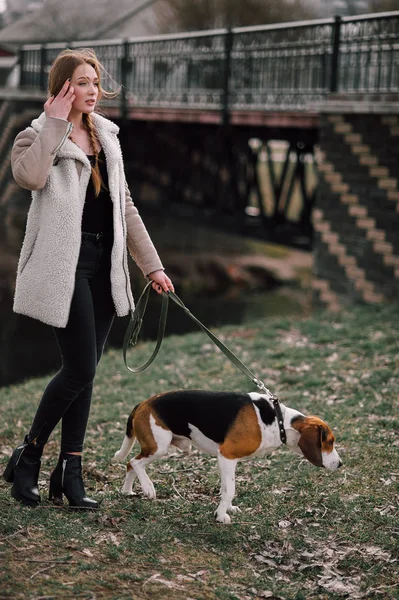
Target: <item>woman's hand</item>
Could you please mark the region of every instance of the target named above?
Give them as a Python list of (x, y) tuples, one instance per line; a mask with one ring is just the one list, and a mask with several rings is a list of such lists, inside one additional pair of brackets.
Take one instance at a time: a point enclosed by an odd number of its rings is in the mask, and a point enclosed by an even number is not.
[(168, 292), (170, 290), (174, 293), (174, 287), (170, 279), (163, 270), (158, 270), (149, 274), (148, 276), (152, 281), (152, 287), (157, 293), (162, 294), (162, 291)]
[(52, 117), (59, 118), (67, 120), (72, 107), (72, 105), (75, 99), (74, 89), (70, 82), (69, 78), (64, 84), (57, 96), (52, 96), (48, 99), (44, 105), (44, 110), (47, 117)]

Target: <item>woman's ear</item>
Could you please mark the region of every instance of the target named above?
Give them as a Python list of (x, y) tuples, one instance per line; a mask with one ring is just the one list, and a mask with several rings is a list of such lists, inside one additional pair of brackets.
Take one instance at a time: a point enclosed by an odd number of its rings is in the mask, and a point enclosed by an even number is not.
[(315, 424), (305, 426), (300, 431), (301, 435), (298, 444), (303, 454), (307, 460), (317, 467), (323, 467), (321, 449), (321, 435), (322, 431), (320, 426)]

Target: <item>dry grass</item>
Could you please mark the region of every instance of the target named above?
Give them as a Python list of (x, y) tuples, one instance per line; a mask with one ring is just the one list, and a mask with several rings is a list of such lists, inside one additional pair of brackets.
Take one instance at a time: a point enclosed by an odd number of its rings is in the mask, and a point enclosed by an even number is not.
[[(242, 510), (228, 527), (213, 522), (219, 486), (215, 459), (194, 451), (189, 457), (176, 452), (148, 469), (159, 495), (155, 502), (143, 498), (136, 484), (133, 498), (122, 497), (119, 492), (124, 476), (124, 465), (111, 465), (110, 460), (122, 441), (126, 419), (133, 405), (157, 391), (181, 388), (252, 390), (252, 386), (200, 332), (166, 338), (157, 362), (142, 375), (133, 376), (124, 369), (120, 351), (107, 351), (99, 371), (86, 445), (85, 474), (88, 492), (103, 502), (98, 513), (85, 513), (53, 508), (45, 499), (41, 507), (33, 510), (18, 505), (9, 497), (9, 487), (2, 481), (0, 488), (0, 598), (193, 599), (249, 600), (261, 598), (282, 598), (286, 600), (360, 598), (385, 600), (399, 598), (398, 569), (398, 446), (398, 341), (399, 317), (397, 307), (360, 308), (338, 317), (335, 323), (326, 312), (304, 319), (263, 319), (244, 326), (224, 327), (217, 330), (234, 352), (244, 360), (288, 406), (319, 415), (332, 425), (345, 467), (335, 474), (316, 469), (283, 448), (268, 458), (240, 463), (237, 472), (237, 503)], [(2, 464), (26, 431), (47, 377), (0, 389)], [(57, 455), (58, 430), (46, 448), (39, 484), (45, 497), (49, 474)], [(150, 354), (152, 344), (141, 344), (129, 359), (138, 365)]]

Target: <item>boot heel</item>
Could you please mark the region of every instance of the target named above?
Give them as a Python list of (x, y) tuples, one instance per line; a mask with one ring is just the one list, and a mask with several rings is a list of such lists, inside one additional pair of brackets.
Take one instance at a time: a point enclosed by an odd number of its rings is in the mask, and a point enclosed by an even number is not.
[(13, 483), (14, 479), (14, 466), (15, 465), (11, 464), (11, 460), (10, 460), (5, 469), (3, 473), (3, 479), (8, 483)]
[(63, 506), (63, 498), (62, 489), (61, 489), (55, 484), (50, 479), (49, 494), (49, 501), (52, 501), (54, 505), (59, 506)]
[(26, 446), (25, 443), (20, 446), (16, 448), (13, 452), (12, 456), (11, 456), (3, 473), (4, 480), (8, 483), (14, 483), (14, 476), (15, 468)]

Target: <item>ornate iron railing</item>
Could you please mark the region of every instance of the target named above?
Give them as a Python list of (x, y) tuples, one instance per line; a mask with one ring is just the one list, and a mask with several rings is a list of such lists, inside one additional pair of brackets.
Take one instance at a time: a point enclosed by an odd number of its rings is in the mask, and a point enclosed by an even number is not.
[(339, 55), (337, 86), (338, 91), (351, 92), (390, 92), (399, 90), (399, 12), (393, 13), (382, 13), (377, 17), (371, 18), (367, 16), (356, 19), (343, 19), (340, 28), (340, 35), (338, 51)]
[(205, 108), (222, 110), (226, 118), (230, 109), (305, 110), (324, 98), (331, 92), (399, 92), (399, 11), (361, 16), (288, 23), (278, 25), (225, 29), (176, 35), (166, 35), (125, 40), (85, 41), (22, 46), (20, 54), (20, 87), (46, 89), (47, 77), (51, 62), (62, 48), (89, 46), (95, 49), (108, 74), (106, 85), (114, 89), (121, 85), (121, 110), (124, 114), (129, 104), (136, 106)]

